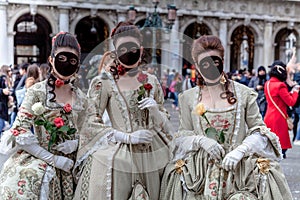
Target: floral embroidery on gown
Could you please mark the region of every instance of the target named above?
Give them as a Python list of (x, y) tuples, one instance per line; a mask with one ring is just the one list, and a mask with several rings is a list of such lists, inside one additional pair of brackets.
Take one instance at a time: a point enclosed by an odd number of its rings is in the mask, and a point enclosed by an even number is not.
[[(24, 151), (16, 150), (5, 163), (0, 174), (0, 199), (27, 199), (36, 200), (52, 198), (58, 200), (66, 199), (72, 200), (75, 189), (75, 185), (72, 173), (68, 173), (59, 169), (55, 168), (44, 161), (33, 156)], [(32, 110), (32, 105), (40, 101), (45, 108), (44, 116), (46, 120), (52, 122), (57, 116), (61, 116), (63, 105), (49, 101), (53, 96), (49, 92), (50, 88), (47, 84), (47, 80), (44, 81), (37, 83), (28, 89), (15, 122), (12, 127), (7, 133), (11, 133), (12, 141), (22, 145), (29, 145), (33, 143), (37, 143), (42, 147), (48, 150), (48, 145), (50, 136), (43, 126), (34, 125), (34, 121), (37, 117)], [(65, 121), (65, 125), (80, 130), (84, 120), (85, 112), (89, 110), (86, 97), (79, 89), (73, 88), (74, 96), (77, 101), (73, 101), (72, 110), (68, 116), (68, 120)], [(76, 151), (67, 155), (52, 149), (49, 151), (55, 155), (60, 155), (65, 156), (75, 161), (76, 155)], [(69, 139), (78, 139), (78, 131), (74, 134), (71, 134)], [(57, 139), (56, 145), (62, 142)], [(30, 132), (33, 126), (34, 133)]]
[(221, 168), (221, 161), (217, 162), (210, 160), (207, 152), (201, 148), (194, 147), (194, 144), (187, 143), (185, 139), (199, 135), (205, 135), (204, 131), (207, 127), (207, 123), (203, 117), (193, 114), (192, 111), (198, 103), (200, 92), (199, 86), (186, 91), (180, 96), (179, 100), (181, 111), (179, 131), (176, 135), (176, 150), (173, 161), (168, 164), (165, 170), (161, 186), (160, 200), (222, 200), (237, 192), (243, 191), (250, 192), (250, 195), (260, 196), (263, 200), (276, 199), (292, 199), (292, 197), (284, 175), (278, 162), (281, 158), (281, 148), (277, 136), (268, 129), (266, 127), (260, 115), (256, 102), (257, 94), (252, 90), (238, 83), (232, 82), (233, 90), (238, 101), (228, 108), (218, 109), (207, 109), (206, 115), (210, 123), (218, 130), (224, 130), (225, 140), (224, 144), (221, 144), (227, 153), (239, 146), (247, 135), (261, 133), (266, 141), (266, 146), (260, 147), (261, 151), (254, 153), (246, 154), (243, 159), (239, 162), (234, 172), (229, 172)]

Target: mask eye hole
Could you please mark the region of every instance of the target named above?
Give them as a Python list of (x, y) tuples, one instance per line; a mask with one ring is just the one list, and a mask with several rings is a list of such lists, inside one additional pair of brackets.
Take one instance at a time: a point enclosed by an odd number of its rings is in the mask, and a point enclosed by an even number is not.
[(131, 47), (130, 51), (133, 53), (136, 53), (138, 49), (137, 47)]
[(118, 54), (121, 55), (122, 55), (128, 52), (128, 49), (126, 47), (122, 47), (118, 49)]
[(201, 62), (197, 65), (199, 65), (199, 67), (206, 69), (210, 66), (209, 62), (205, 61), (206, 62)]
[(71, 58), (69, 62), (70, 62), (71, 65), (76, 65), (77, 64), (77, 60), (75, 58)]
[(220, 64), (219, 60), (214, 60), (214, 62), (215, 66), (219, 66)]
[(59, 55), (58, 57), (58, 61), (62, 62), (66, 62), (67, 61), (67, 57), (63, 55)]

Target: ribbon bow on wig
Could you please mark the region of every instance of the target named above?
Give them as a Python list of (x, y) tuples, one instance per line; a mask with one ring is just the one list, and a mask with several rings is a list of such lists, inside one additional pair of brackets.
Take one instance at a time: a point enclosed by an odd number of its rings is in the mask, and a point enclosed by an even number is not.
[(278, 73), (282, 74), (282, 71), (279, 70), (282, 69), (280, 70), (286, 71), (285, 68), (279, 65), (275, 65), (274, 67), (276, 67), (276, 68), (278, 72)]

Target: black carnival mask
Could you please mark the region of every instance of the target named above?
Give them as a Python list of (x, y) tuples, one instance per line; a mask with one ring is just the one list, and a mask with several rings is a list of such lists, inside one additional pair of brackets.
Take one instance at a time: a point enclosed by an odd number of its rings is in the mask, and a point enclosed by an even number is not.
[(78, 70), (79, 64), (78, 60), (78, 56), (70, 52), (59, 52), (55, 57), (55, 63), (54, 61), (55, 66), (54, 66), (56, 70), (60, 75), (65, 76), (69, 76), (73, 74)]
[(136, 43), (132, 42), (128, 42), (120, 45), (117, 50), (117, 55), (120, 62), (125, 65), (130, 66), (131, 66), (137, 63), (140, 58), (140, 48)]
[(221, 74), (223, 71), (223, 63), (221, 58), (217, 56), (208, 56), (206, 57), (205, 57), (198, 63), (199, 69), (201, 73), (205, 79), (214, 80), (218, 78)]

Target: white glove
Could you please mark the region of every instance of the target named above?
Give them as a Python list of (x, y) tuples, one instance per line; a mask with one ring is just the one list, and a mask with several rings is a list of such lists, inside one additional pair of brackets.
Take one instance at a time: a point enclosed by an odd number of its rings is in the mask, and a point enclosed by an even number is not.
[(53, 146), (52, 149), (54, 149), (58, 151), (60, 151), (65, 154), (69, 154), (75, 151), (76, 151), (76, 150), (78, 146), (78, 141), (77, 139), (75, 140), (67, 140), (64, 142), (56, 146)]
[(225, 154), (225, 152), (223, 148), (216, 140), (209, 138), (205, 136), (198, 136), (194, 141), (196, 146), (203, 148), (211, 157), (213, 159), (221, 159)]
[(153, 134), (151, 131), (147, 130), (140, 130), (130, 133), (125, 133), (115, 130), (114, 129), (113, 134), (115, 142), (120, 142), (128, 144), (133, 144), (148, 143), (152, 142)]
[(142, 110), (146, 108), (148, 108), (150, 116), (154, 117), (153, 118), (154, 124), (158, 125), (163, 124), (164, 124), (165, 121), (159, 110), (158, 104), (157, 103), (153, 98), (147, 97), (138, 102), (139, 104), (138, 108), (140, 108)]
[(140, 108), (142, 110), (146, 108), (148, 108), (150, 112), (150, 114), (155, 116), (155, 113), (156, 115), (159, 111), (157, 103), (153, 98), (149, 97), (148, 97), (146, 98), (145, 98), (138, 102), (139, 106), (138, 104), (138, 108)]
[(59, 156), (55, 155), (54, 157), (54, 161), (53, 165), (57, 168), (67, 172), (70, 173), (71, 170), (74, 164), (74, 162), (70, 159), (66, 157), (62, 156)]
[(34, 156), (38, 158), (43, 160), (49, 164), (64, 171), (69, 172), (73, 166), (74, 162), (70, 159), (66, 157), (62, 156), (56, 156), (51, 153), (39, 145), (35, 143), (34, 144), (26, 145), (19, 145), (20, 148)]
[(227, 170), (227, 171), (231, 170), (235, 170), (236, 167), (239, 161), (243, 158), (245, 153), (249, 150), (247, 146), (243, 144), (241, 145), (240, 145), (236, 148), (230, 152), (226, 155), (222, 162), (222, 165), (223, 169)]

